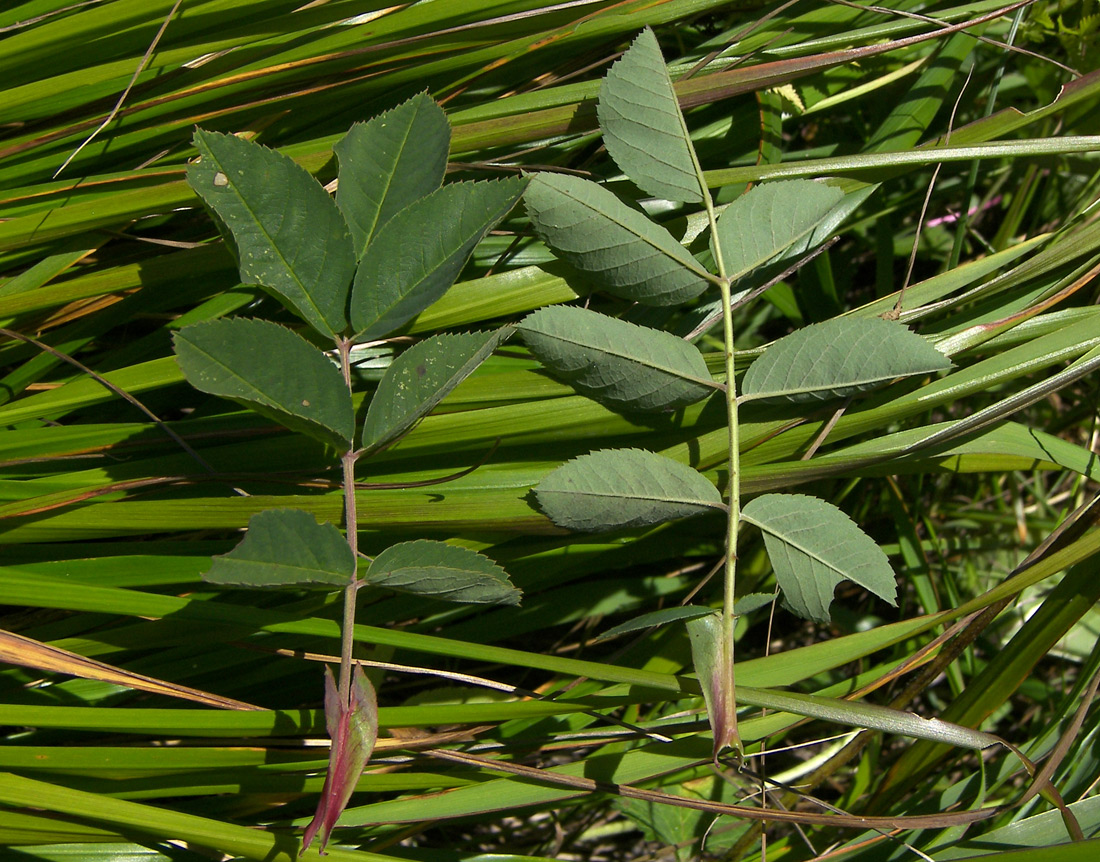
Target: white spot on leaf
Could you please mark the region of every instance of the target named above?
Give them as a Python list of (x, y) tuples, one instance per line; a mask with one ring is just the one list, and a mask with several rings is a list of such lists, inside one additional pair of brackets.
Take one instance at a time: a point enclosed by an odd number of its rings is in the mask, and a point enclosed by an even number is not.
[(228, 180), (227, 176), (223, 173), (217, 172), (214, 176), (213, 182), (215, 186), (223, 187), (228, 185)]

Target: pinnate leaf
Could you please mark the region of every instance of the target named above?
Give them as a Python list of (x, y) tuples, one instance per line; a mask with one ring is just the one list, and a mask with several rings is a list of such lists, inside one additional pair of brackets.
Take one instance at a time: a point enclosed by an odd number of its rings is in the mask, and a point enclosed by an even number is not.
[(537, 231), (554, 251), (574, 267), (592, 276), (600, 286), (623, 298), (651, 305), (676, 305), (698, 296), (707, 286), (707, 272), (669, 232), (621, 201), (610, 191), (590, 181), (563, 174), (540, 173), (532, 181), (524, 197), (527, 211)]
[(893, 572), (883, 551), (840, 509), (822, 500), (804, 495), (768, 494), (753, 499), (742, 509), (741, 518), (761, 529), (770, 561), (787, 604), (800, 616), (820, 622), (829, 622), (829, 609), (836, 585), (845, 579), (855, 582), (891, 604), (896, 604), (896, 585)]
[(843, 198), (843, 191), (812, 180), (791, 180), (770, 183), (755, 187), (730, 204), (718, 218), (716, 229), (727, 277), (734, 279), (741, 277), (785, 251), (814, 230)]
[(397, 438), (431, 410), (481, 363), (513, 329), (506, 327), (490, 333), (441, 334), (423, 341), (401, 354), (386, 371), (370, 403), (362, 432), (362, 446), (369, 451), (376, 450)]
[(713, 754), (715, 758), (726, 748), (732, 748), (739, 753), (743, 750), (737, 728), (736, 699), (732, 640), (724, 637), (721, 614), (714, 612), (707, 615), (690, 619), (686, 623), (692, 653), (693, 665), (703, 692), (709, 721), (713, 735)]
[(711, 608), (687, 605), (670, 607), (647, 613), (613, 627), (597, 637), (594, 642), (605, 641), (625, 634), (665, 625), (673, 622), (686, 621), (715, 613)]
[(310, 435), (344, 451), (350, 447), (354, 428), (354, 414), (351, 396), (337, 367), (319, 350), (297, 334), (275, 323), (243, 319), (220, 319), (185, 327), (173, 335), (177, 360), (187, 380), (200, 391), (234, 400), (276, 420), (287, 427)]
[(527, 183), (524, 177), (482, 182), (460, 182), (447, 185), (401, 210), (379, 229), (362, 259), (353, 284), (350, 310), (352, 326), (359, 341), (379, 338), (397, 329), (441, 297), (453, 284), (476, 245), (517, 203)]
[(332, 830), (345, 808), (372, 753), (377, 740), (378, 722), (378, 711), (376, 694), (360, 665), (356, 664), (352, 673), (350, 703), (344, 703), (338, 691), (330, 669), (326, 666), (325, 674), (325, 708), (326, 724), (331, 743), (329, 766), (318, 807), (312, 820), (305, 829), (300, 856), (308, 849), (316, 835), (320, 835), (320, 851), (322, 855)]
[(620, 169), (647, 193), (670, 200), (699, 203), (704, 197), (688, 132), (656, 36), (646, 27), (627, 52), (611, 67), (601, 84), (597, 109), (600, 125), (608, 151)]
[(472, 550), (432, 540), (417, 540), (391, 546), (379, 554), (370, 566), (364, 580), (371, 585), (447, 601), (487, 604), (518, 604), (522, 593), (510, 583), (506, 572), (489, 558)]
[(346, 306), (356, 261), (349, 229), (335, 202), (309, 173), (283, 154), (237, 137), (198, 130), (193, 140), (203, 158), (187, 167), (188, 182), (231, 233), (239, 259), (241, 281), (262, 286), (282, 300), (287, 307), (320, 332), (333, 337), (347, 327)]
[(361, 257), (377, 230), (402, 209), (439, 188), (444, 176), (449, 150), (451, 128), (442, 109), (427, 93), (422, 93), (365, 123), (356, 123), (334, 148), (340, 163), (339, 180), (336, 201), (350, 228), (357, 255)]
[(346, 540), (339, 530), (330, 523), (319, 524), (311, 513), (294, 509), (272, 509), (252, 516), (244, 539), (230, 552), (213, 558), (212, 568), (203, 575), (207, 582), (251, 587), (314, 586), (328, 589), (347, 586), (355, 571), (355, 560)]
[(720, 493), (707, 479), (689, 466), (650, 452), (634, 449), (598, 451), (577, 457), (548, 474), (535, 490), (539, 505), (555, 524), (574, 530), (594, 531), (651, 525), (671, 520), (725, 509)]
[(928, 341), (899, 323), (876, 318), (838, 318), (805, 327), (775, 342), (757, 359), (746, 373), (742, 386), (742, 400), (781, 399), (798, 402), (838, 398), (869, 389), (900, 377), (933, 373), (951, 367), (951, 362)]
[(606, 316), (583, 308), (564, 306), (551, 306), (535, 312), (519, 323), (518, 328), (534, 355), (558, 376), (568, 381), (581, 392), (616, 409), (631, 411), (658, 411), (675, 409), (703, 399), (716, 390), (702, 355), (692, 344), (670, 334)]

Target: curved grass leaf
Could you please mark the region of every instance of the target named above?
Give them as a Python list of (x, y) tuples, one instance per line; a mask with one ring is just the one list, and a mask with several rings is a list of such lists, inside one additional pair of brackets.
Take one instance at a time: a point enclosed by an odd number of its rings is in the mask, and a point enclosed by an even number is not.
[(336, 201), (349, 226), (357, 255), (361, 257), (378, 229), (402, 209), (439, 188), (444, 176), (449, 150), (451, 131), (445, 113), (427, 93), (422, 93), (364, 123), (356, 123), (334, 148), (340, 163), (339, 182)]
[(573, 266), (595, 278), (600, 286), (621, 297), (651, 305), (675, 305), (696, 297), (706, 289), (708, 273), (669, 232), (621, 201), (610, 191), (592, 182), (564, 174), (539, 173), (532, 181), (524, 197), (527, 211), (537, 231), (554, 251)]
[(644, 191), (669, 200), (696, 203), (703, 201), (704, 195), (689, 136), (657, 39), (650, 28), (646, 28), (622, 57), (610, 69), (601, 83), (597, 111), (606, 147), (619, 168)]
[(692, 655), (693, 665), (703, 692), (708, 718), (713, 734), (713, 755), (715, 759), (726, 747), (741, 752), (742, 746), (737, 727), (736, 702), (733, 657), (733, 644), (725, 642), (721, 614), (716, 611), (706, 615), (690, 619), (686, 623)]
[(742, 400), (777, 399), (800, 402), (838, 398), (872, 388), (900, 377), (933, 373), (951, 367), (951, 362), (928, 341), (899, 323), (876, 318), (840, 318), (802, 328), (770, 345), (747, 371), (742, 384)]
[(231, 234), (238, 254), (241, 281), (268, 289), (318, 331), (333, 337), (347, 328), (346, 303), (356, 263), (350, 232), (336, 204), (313, 177), (291, 159), (271, 149), (232, 136), (198, 130), (193, 140), (203, 158), (187, 168), (187, 180)]
[(213, 558), (213, 565), (203, 576), (207, 582), (255, 587), (300, 586), (317, 586), (330, 589), (347, 586), (355, 571), (355, 560), (346, 540), (336, 527), (328, 523), (318, 524), (313, 515), (298, 509), (273, 509), (256, 514), (251, 518), (244, 538), (232, 551)]
[(362, 445), (366, 451), (374, 451), (397, 438), (428, 413), (481, 363), (513, 331), (511, 326), (487, 333), (443, 334), (422, 341), (403, 353), (392, 363), (379, 383), (368, 409), (362, 432)]
[(602, 642), (626, 634), (668, 624), (674, 622), (691, 620), (700, 617), (715, 614), (712, 608), (687, 605), (670, 607), (644, 614), (613, 627), (597, 637), (594, 642)]
[(564, 306), (550, 306), (527, 316), (517, 327), (535, 356), (558, 376), (568, 381), (585, 395), (620, 410), (653, 411), (671, 410), (703, 399), (715, 390), (702, 354), (692, 344), (670, 334), (606, 316), (583, 308)]
[(808, 235), (824, 220), (843, 197), (842, 190), (811, 180), (793, 180), (770, 183), (755, 187), (730, 204), (721, 214), (715, 225), (727, 277), (733, 279), (739, 278), (785, 251), (800, 239)]
[(429, 306), (451, 287), (477, 243), (510, 211), (519, 199), (527, 183), (523, 177), (483, 182), (463, 182), (450, 184), (415, 202), (395, 215), (378, 231), (362, 259), (353, 284), (350, 310), (352, 326), (360, 342), (389, 334)]
[(351, 397), (338, 368), (319, 350), (297, 334), (277, 324), (265, 321), (241, 319), (221, 319), (185, 327), (172, 336), (178, 362), (187, 380), (200, 391), (234, 400), (274, 419), (289, 428), (300, 431), (334, 446), (343, 451), (350, 447), (354, 428), (354, 415)]
[(517, 605), (522, 593), (510, 583), (506, 572), (490, 559), (472, 550), (431, 540), (416, 540), (391, 546), (379, 554), (372, 563), (364, 579), (369, 584), (403, 592), (454, 602)]
[(689, 466), (650, 452), (634, 449), (598, 451), (577, 457), (548, 474), (535, 490), (539, 505), (555, 524), (572, 530), (596, 531), (649, 525), (671, 520), (725, 509), (720, 493), (707, 479)]
[(864, 587), (892, 605), (896, 603), (896, 585), (893, 572), (883, 551), (840, 509), (819, 499), (802, 495), (767, 494), (750, 501), (741, 512), (742, 518), (761, 529), (776, 578), (788, 605), (800, 616), (820, 622), (827, 622), (835, 588), (844, 578)]
[(316, 835), (320, 835), (319, 853), (323, 854), (331, 832), (351, 797), (376, 744), (378, 727), (378, 710), (375, 690), (360, 666), (356, 664), (353, 669), (349, 703), (344, 703), (338, 691), (330, 667), (325, 668), (325, 705), (326, 727), (331, 740), (329, 766), (316, 813), (304, 831), (300, 856), (310, 847)]

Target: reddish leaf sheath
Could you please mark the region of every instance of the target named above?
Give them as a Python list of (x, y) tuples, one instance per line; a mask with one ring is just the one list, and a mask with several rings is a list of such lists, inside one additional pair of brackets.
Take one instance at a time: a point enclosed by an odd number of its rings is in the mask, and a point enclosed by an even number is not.
[(300, 855), (304, 854), (316, 835), (320, 833), (319, 853), (323, 855), (332, 829), (345, 808), (370, 757), (377, 739), (378, 717), (375, 691), (359, 665), (354, 665), (349, 705), (345, 704), (339, 694), (330, 667), (325, 669), (325, 710), (327, 730), (332, 741), (329, 766), (318, 807), (312, 820), (305, 830)]

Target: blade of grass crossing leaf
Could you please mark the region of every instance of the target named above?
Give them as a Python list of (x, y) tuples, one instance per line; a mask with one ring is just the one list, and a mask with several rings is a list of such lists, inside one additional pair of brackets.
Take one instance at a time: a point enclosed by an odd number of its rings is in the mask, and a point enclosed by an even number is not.
[(519, 604), (520, 592), (511, 584), (505, 571), (489, 558), (470, 549), (430, 540), (418, 540), (391, 546), (379, 554), (371, 564), (364, 579), (368, 583), (381, 587), (449, 601), (484, 604), (488, 603)]

